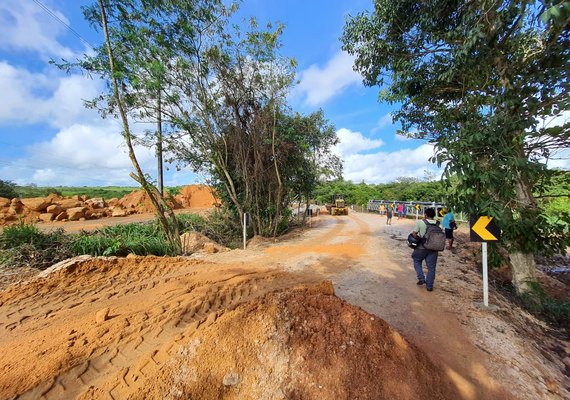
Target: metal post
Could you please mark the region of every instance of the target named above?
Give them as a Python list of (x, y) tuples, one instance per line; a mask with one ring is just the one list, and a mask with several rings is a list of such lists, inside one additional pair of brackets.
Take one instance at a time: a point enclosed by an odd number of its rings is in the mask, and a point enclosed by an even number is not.
[(246, 247), (247, 229), (247, 213), (244, 212), (243, 217), (243, 248), (245, 251)]
[(420, 209), (416, 208), (416, 222), (419, 218), (419, 210)]
[(485, 307), (489, 307), (488, 298), (488, 276), (487, 253), (487, 242), (482, 242), (482, 253), (483, 275), (483, 302)]

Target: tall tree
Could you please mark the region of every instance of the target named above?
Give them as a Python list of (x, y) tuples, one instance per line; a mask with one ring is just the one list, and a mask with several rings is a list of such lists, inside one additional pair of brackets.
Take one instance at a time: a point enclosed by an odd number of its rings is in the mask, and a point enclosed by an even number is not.
[(224, 24), (212, 24), (202, 31), (199, 40), (187, 42), (187, 52), (183, 49), (169, 73), (168, 80), (179, 98), (167, 112), (179, 132), (179, 137), (170, 148), (178, 159), (211, 176), (222, 198), (241, 220), (244, 212), (251, 213), (254, 234), (275, 235), (279, 233), (287, 219), (289, 211), (287, 207), (289, 193), (284, 173), (287, 157), (294, 145), (287, 141), (278, 123), (286, 107), (286, 96), (294, 81), (294, 61), (279, 54), (282, 26), (259, 28), (253, 18), (246, 30), (236, 26), (231, 30)]
[(554, 153), (570, 145), (568, 119), (560, 126), (545, 125), (542, 121), (568, 113), (569, 63), (570, 47), (568, 29), (570, 11), (568, 2), (553, 1), (445, 0), (374, 0), (374, 12), (365, 12), (347, 20), (342, 39), (345, 50), (356, 56), (355, 67), (363, 76), (365, 84), (385, 86), (381, 99), (401, 103), (401, 108), (395, 115), (409, 135), (417, 127), (416, 137), (428, 139), (435, 144), (436, 154), (434, 161), (445, 166), (445, 176), (457, 175), (458, 186), (451, 196), (452, 205), (472, 214), (484, 213), (496, 218), (503, 230), (504, 245), (508, 251), (513, 271), (513, 282), (519, 292), (527, 291), (535, 275), (534, 252), (562, 252), (569, 243), (559, 225), (549, 223), (533, 194), (533, 189), (549, 180), (552, 174), (547, 168), (545, 160)]

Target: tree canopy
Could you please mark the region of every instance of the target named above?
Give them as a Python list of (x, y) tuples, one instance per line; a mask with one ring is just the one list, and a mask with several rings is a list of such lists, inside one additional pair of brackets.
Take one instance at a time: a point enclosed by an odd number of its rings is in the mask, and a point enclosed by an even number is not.
[[(171, 161), (207, 175), (233, 217), (242, 221), (244, 212), (252, 214), (253, 234), (278, 235), (289, 222), (289, 203), (293, 195), (302, 196), (308, 200), (320, 176), (332, 174), (341, 170), (340, 160), (331, 154), (330, 149), (337, 141), (334, 128), (319, 111), (305, 116), (291, 111), (287, 103), (287, 96), (295, 82), (295, 60), (280, 55), (282, 26), (269, 24), (261, 28), (255, 19), (243, 24), (230, 24), (230, 18), (237, 6), (219, 1), (145, 0), (98, 0), (97, 4), (84, 9), (85, 18), (104, 33), (105, 44), (77, 62), (59, 64), (63, 68), (79, 67), (89, 74), (98, 75), (106, 81), (109, 90), (85, 104), (98, 109), (103, 117), (122, 118), (123, 133), (135, 171), (134, 177), (156, 201), (157, 214), (166, 230), (175, 226), (175, 218), (136, 161), (133, 143), (142, 142), (145, 135), (131, 130), (132, 120), (158, 123), (156, 137), (168, 152)], [(162, 137), (162, 125), (169, 135)], [(173, 230), (170, 235), (173, 239), (177, 233)]]
[(569, 108), (568, 93), (568, 65), (570, 50), (568, 27), (569, 6), (567, 2), (538, 1), (456, 0), (429, 0), (420, 2), (409, 0), (374, 0), (374, 11), (362, 13), (347, 20), (342, 39), (345, 50), (356, 56), (355, 69), (363, 75), (365, 84), (382, 86), (381, 99), (402, 104), (395, 116), (402, 124), (404, 133), (431, 141), (436, 148), (435, 162), (445, 166), (445, 177), (455, 176), (458, 183), (449, 196), (450, 204), (471, 214), (486, 214), (496, 218), (503, 231), (504, 246), (508, 249), (516, 287), (520, 292), (528, 289), (527, 283), (534, 278), (534, 252), (563, 252), (569, 244), (569, 218), (554, 224), (546, 218), (541, 205), (535, 198), (536, 189), (549, 183), (555, 173), (547, 168), (547, 159), (570, 145), (568, 117), (560, 124), (549, 123), (553, 118), (566, 116)]

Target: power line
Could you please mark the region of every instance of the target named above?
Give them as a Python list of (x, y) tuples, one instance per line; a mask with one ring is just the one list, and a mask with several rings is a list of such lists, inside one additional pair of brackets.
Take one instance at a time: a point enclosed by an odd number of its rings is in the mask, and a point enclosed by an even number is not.
[(70, 26), (61, 19), (53, 12), (39, 0), (34, 0), (35, 3), (39, 6), (47, 13), (58, 22), (64, 26), (77, 37), (86, 45), (91, 48), (94, 49), (94, 47), (76, 31)]

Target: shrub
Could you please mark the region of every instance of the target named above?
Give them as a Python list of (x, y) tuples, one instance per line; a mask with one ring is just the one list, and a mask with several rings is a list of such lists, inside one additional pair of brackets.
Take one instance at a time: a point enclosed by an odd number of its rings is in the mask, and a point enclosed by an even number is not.
[(46, 233), (42, 232), (34, 225), (21, 222), (17, 225), (5, 227), (0, 236), (0, 265), (10, 267), (17, 267), (25, 265), (35, 268), (44, 269), (56, 263), (74, 255), (70, 247), (70, 238), (64, 233), (63, 229), (59, 229)]
[(528, 293), (523, 294), (521, 298), (527, 309), (534, 314), (549, 322), (557, 324), (561, 326), (569, 326), (570, 322), (570, 301), (561, 301), (553, 299), (547, 295), (547, 294), (538, 282), (531, 282), (529, 285), (530, 289)]
[(8, 181), (0, 180), (0, 197), (6, 198), (10, 199), (18, 197), (18, 193), (16, 191), (16, 184), (10, 181)]
[(230, 248), (236, 248), (241, 246), (241, 237), (242, 233), (241, 226), (224, 211), (216, 209), (206, 217), (195, 214), (179, 214), (177, 217), (179, 224), (179, 228), (181, 233), (192, 231), (199, 232), (212, 240), (220, 244)]

